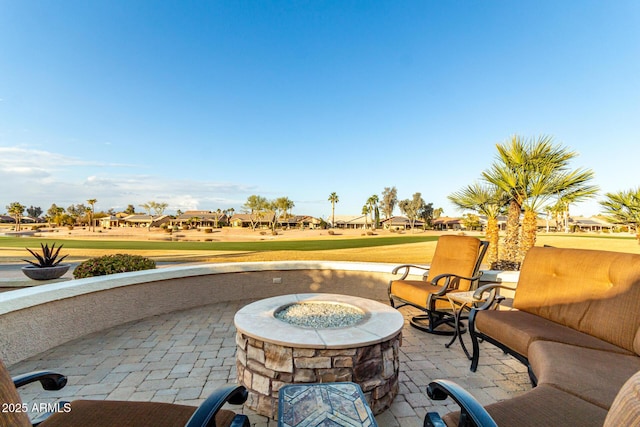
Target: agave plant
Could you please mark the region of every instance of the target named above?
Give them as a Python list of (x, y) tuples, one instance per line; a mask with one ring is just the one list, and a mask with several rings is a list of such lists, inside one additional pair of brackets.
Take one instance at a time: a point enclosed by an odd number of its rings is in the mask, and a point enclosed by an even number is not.
[(50, 249), (48, 244), (42, 244), (41, 242), (42, 254), (37, 253), (29, 248), (25, 248), (36, 258), (37, 262), (30, 261), (25, 259), (24, 261), (29, 263), (36, 267), (41, 268), (52, 267), (56, 266), (62, 262), (68, 255), (65, 255), (59, 258), (58, 257), (60, 251), (63, 246), (64, 245), (60, 245), (56, 250), (55, 242)]

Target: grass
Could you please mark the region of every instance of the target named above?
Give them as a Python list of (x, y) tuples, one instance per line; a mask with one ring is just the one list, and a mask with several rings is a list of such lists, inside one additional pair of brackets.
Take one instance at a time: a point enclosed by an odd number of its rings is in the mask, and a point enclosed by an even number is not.
[[(146, 250), (221, 251), (261, 252), (266, 251), (317, 251), (364, 248), (436, 241), (438, 236), (394, 236), (390, 237), (350, 239), (302, 240), (279, 241), (241, 242), (193, 242), (141, 241), (79, 240), (65, 239), (63, 244), (66, 249), (94, 249), (117, 250)], [(42, 243), (50, 243), (52, 239), (17, 237), (0, 237), (0, 247), (12, 248), (37, 247)]]
[[(403, 235), (343, 239), (319, 239), (272, 241), (215, 242), (171, 241), (157, 241), (74, 239), (61, 239), (64, 246), (62, 253), (69, 254), (69, 260), (76, 261), (107, 254), (126, 253), (147, 256), (159, 262), (221, 262), (299, 260), (312, 260), (423, 264), (429, 263), (433, 256), (438, 236), (430, 235)], [(539, 233), (536, 244), (567, 248), (596, 249), (640, 254), (640, 247), (634, 237), (627, 235)], [(52, 239), (32, 238), (0, 237), (0, 262), (18, 262), (27, 255), (25, 247), (38, 247), (41, 241), (50, 243)]]

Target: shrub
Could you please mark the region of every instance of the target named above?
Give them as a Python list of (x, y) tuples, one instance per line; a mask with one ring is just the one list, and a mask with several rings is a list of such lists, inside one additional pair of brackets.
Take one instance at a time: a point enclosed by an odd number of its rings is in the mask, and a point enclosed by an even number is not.
[(73, 272), (73, 275), (75, 279), (119, 273), (144, 270), (157, 268), (154, 260), (138, 255), (120, 254), (107, 255), (86, 260), (77, 266)]

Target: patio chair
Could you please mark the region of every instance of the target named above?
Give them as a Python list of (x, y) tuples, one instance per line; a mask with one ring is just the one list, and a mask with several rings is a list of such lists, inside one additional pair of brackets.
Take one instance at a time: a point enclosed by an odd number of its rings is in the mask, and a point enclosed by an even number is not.
[(110, 427), (114, 426), (125, 427), (157, 426), (216, 427), (249, 427), (249, 419), (244, 415), (236, 415), (234, 412), (220, 408), (227, 402), (234, 404), (243, 404), (247, 398), (246, 388), (239, 386), (226, 386), (215, 391), (198, 407), (165, 403), (151, 402), (78, 400), (67, 403), (58, 403), (57, 410), (47, 418), (47, 414), (32, 422), (26, 412), (34, 405), (23, 404), (16, 387), (39, 381), (45, 390), (61, 390), (66, 384), (67, 380), (65, 376), (49, 371), (38, 371), (11, 378), (2, 361), (0, 359), (0, 403), (2, 407), (0, 414), (0, 427), (30, 427), (35, 424), (44, 427), (75, 426)]
[[(469, 236), (441, 236), (438, 241), (433, 259), (429, 267), (404, 264), (393, 269), (392, 274), (402, 274), (400, 278), (391, 280), (389, 284), (388, 292), (391, 305), (398, 308), (408, 305), (424, 310), (425, 314), (414, 316), (410, 322), (412, 326), (429, 333), (444, 335), (451, 335), (455, 333), (453, 315), (451, 311), (452, 307), (446, 296), (447, 292), (459, 292), (475, 290), (481, 275), (479, 271), (480, 266), (488, 247), (488, 242)], [(413, 269), (425, 271), (421, 280), (412, 280), (407, 278)], [(449, 325), (439, 329), (443, 325)]]

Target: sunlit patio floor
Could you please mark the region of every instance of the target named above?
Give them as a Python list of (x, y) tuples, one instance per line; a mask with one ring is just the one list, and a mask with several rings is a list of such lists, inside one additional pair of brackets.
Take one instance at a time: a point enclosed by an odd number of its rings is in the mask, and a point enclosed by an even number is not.
[[(43, 391), (38, 383), (20, 389), (24, 402), (51, 402), (58, 399), (70, 400), (79, 398), (173, 402), (197, 406), (216, 388), (229, 383), (236, 383), (234, 313), (251, 300), (232, 303), (221, 303), (165, 314), (118, 326), (68, 343), (9, 367), (12, 375), (40, 369), (54, 370), (68, 376), (68, 385), (60, 391)], [(426, 412), (435, 411), (442, 414), (458, 408), (451, 400), (441, 402), (431, 401), (426, 394), (426, 386), (433, 379), (451, 379), (469, 390), (483, 405), (510, 398), (531, 388), (525, 367), (490, 344), (481, 344), (480, 367), (476, 373), (469, 371), (469, 363), (457, 342), (449, 349), (444, 347), (450, 337), (430, 335), (412, 328), (405, 322), (401, 352), (400, 390), (390, 409), (376, 416), (379, 426), (421, 426)], [(233, 410), (247, 414), (254, 426), (276, 426), (276, 422), (256, 414), (247, 408), (230, 406)], [(405, 319), (416, 313), (413, 309), (402, 308)]]

